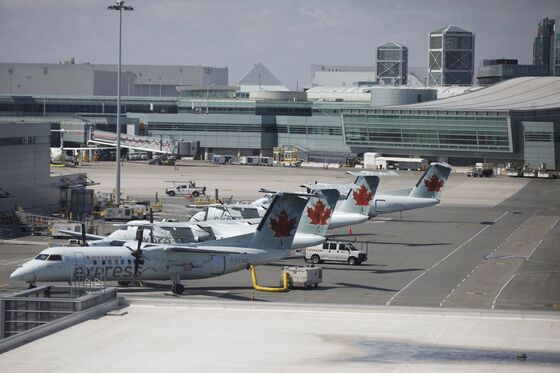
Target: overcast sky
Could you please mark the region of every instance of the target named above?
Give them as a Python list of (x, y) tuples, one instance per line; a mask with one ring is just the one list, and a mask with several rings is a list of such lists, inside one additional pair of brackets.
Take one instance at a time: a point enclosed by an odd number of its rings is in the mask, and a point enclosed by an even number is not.
[[(135, 11), (123, 13), (123, 64), (170, 64), (228, 66), (230, 83), (235, 84), (258, 62), (262, 62), (287, 86), (295, 88), (297, 79), (300, 87), (310, 83), (310, 64), (373, 65), (375, 47), (391, 40), (409, 47), (409, 66), (427, 66), (429, 32), (450, 24), (460, 26), (476, 33), (475, 59), (477, 66), (482, 59), (498, 57), (517, 58), (522, 63), (532, 63), (532, 41), (536, 35), (538, 22), (545, 17), (560, 17), (560, 0), (550, 0), (310, 0), (130, 0), (125, 3), (135, 7)], [(115, 1), (91, 0), (0, 0), (0, 62), (45, 62), (54, 63), (74, 57), (76, 62), (117, 63), (118, 12), (105, 10)]]

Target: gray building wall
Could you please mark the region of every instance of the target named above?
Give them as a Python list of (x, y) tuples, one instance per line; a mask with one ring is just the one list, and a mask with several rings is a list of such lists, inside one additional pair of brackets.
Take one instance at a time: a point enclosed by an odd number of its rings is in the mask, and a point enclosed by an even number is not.
[[(116, 81), (117, 65), (105, 64), (77, 64), (67, 63), (63, 64), (35, 63), (0, 63), (0, 94), (19, 94), (32, 95), (43, 94), (46, 86), (47, 95), (116, 95)], [(228, 86), (228, 67), (211, 67), (199, 66), (126, 65), (122, 65), (121, 84), (121, 95), (128, 96), (177, 97), (178, 93), (175, 87), (181, 85), (193, 85), (204, 86), (209, 85)], [(44, 68), (48, 70), (44, 75)]]
[[(0, 94), (7, 94), (43, 95), (46, 87), (46, 95), (90, 95), (94, 94), (94, 80), (93, 73), (94, 69), (92, 65), (52, 64), (20, 63), (0, 63)], [(47, 68), (47, 74), (44, 74), (44, 68)]]
[(435, 100), (437, 96), (437, 89), (423, 89), (401, 88), (393, 88), (395, 89), (385, 88), (381, 89), (373, 88), (371, 90), (371, 103), (373, 107), (379, 107), (401, 105), (425, 102)]
[(494, 84), (506, 80), (518, 77), (529, 76), (548, 76), (548, 68), (544, 65), (529, 65), (507, 64), (500, 64), (498, 65), (483, 66), (478, 69), (477, 75), (478, 83), (481, 85), (485, 85)]
[(523, 132), (523, 151), (525, 163), (531, 168), (538, 168), (544, 163), (547, 169), (558, 169), (560, 166), (560, 127), (552, 122), (538, 122), (522, 121), (521, 124)]
[(0, 187), (6, 192), (11, 194), (11, 198), (0, 198), (0, 212), (9, 212), (14, 210), (16, 204), (27, 210), (34, 211), (57, 211), (60, 207), (60, 190), (57, 186), (53, 186), (53, 182), (50, 176), (50, 124), (44, 123), (0, 123), (0, 176)]

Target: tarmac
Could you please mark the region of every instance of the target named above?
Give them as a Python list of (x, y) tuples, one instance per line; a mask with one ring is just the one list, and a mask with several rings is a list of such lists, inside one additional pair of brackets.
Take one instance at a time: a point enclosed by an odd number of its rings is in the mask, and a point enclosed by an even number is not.
[[(169, 282), (144, 283), (144, 287), (119, 288), (119, 294), (130, 302), (127, 316), (92, 320), (0, 356), (1, 366), (13, 366), (25, 350), (30, 358), (15, 366), (42, 371), (52, 370), (48, 358), (40, 358), (43, 344), (68, 346), (68, 355), (54, 351), (53, 361), (64, 362), (63, 367), (74, 367), (72, 348), (78, 344), (83, 358), (80, 362), (87, 371), (124, 367), (143, 371), (165, 360), (165, 366), (206, 371), (219, 369), (232, 370), (308, 371), (349, 369), (355, 371), (377, 368), (391, 371), (468, 369), (472, 364), (482, 371), (521, 370), (542, 371), (560, 367), (558, 321), (560, 305), (560, 180), (534, 180), (500, 177), (470, 179), (461, 174), (451, 174), (439, 206), (381, 216), (351, 229), (328, 231), (336, 239), (367, 242), (368, 261), (359, 266), (330, 263), (323, 264), (323, 283), (315, 290), (292, 290), (287, 293), (263, 293), (252, 290), (249, 271), (243, 271), (214, 278), (184, 282), (186, 292), (181, 296), (172, 295)], [(167, 180), (195, 180), (198, 186), (207, 186), (211, 196), (213, 188), (219, 188), (220, 196), (231, 195), (240, 201), (258, 198), (257, 188), (297, 190), (299, 184), (314, 182), (352, 182), (352, 177), (339, 170), (238, 166), (214, 166), (200, 162), (187, 162), (175, 168), (128, 162), (123, 167), (123, 190), (136, 198), (153, 198), (156, 190), (164, 204), (163, 217), (181, 217), (189, 212), (182, 197), (162, 197)], [(22, 262), (45, 248), (45, 237), (24, 237), (23, 241), (41, 241), (42, 245), (16, 245), (12, 242), (0, 243), (0, 293), (19, 290), (23, 284), (9, 283), (9, 274)], [(277, 285), (283, 265), (305, 265), (301, 257), (257, 267), (259, 281), (265, 285)], [(90, 178), (101, 183), (97, 188), (107, 191), (113, 187), (113, 166), (104, 161), (83, 168)], [(379, 191), (413, 187), (421, 173), (401, 171), (400, 176), (381, 176)], [(136, 350), (153, 351), (153, 359), (136, 367), (133, 357)], [(510, 359), (525, 349), (540, 356), (536, 361)], [(94, 362), (94, 351), (103, 351), (112, 349), (105, 362)], [(72, 341), (80, 335), (85, 339), (81, 344)]]

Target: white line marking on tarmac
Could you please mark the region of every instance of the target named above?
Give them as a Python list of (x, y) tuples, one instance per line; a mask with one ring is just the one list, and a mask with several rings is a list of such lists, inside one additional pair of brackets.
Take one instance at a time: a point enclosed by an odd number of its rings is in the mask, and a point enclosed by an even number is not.
[(543, 239), (541, 239), (532, 250), (526, 258), (526, 260), (530, 260), (529, 259), (537, 248), (538, 248), (543, 241)]
[(560, 219), (560, 218), (558, 218), (549, 230), (550, 231), (554, 228)]
[[(433, 265), (425, 271), (415, 278), (404, 287), (396, 293), (391, 298), (386, 304), (388, 307), (392, 302), (393, 300), (416, 281), (441, 263), (456, 252), (466, 245), (475, 238), (482, 233), (487, 229), (491, 227), (491, 225), (488, 225), (482, 229), (450, 253), (440, 260)], [(507, 211), (499, 217), (494, 220), (494, 223), (498, 221), (505, 216), (508, 212)]]
[[(485, 260), (482, 260), (466, 277), (462, 279), (462, 281), (458, 283), (448, 296), (440, 302), (440, 307), (444, 307), (443, 306), (449, 297), (450, 294), (456, 291), (456, 289), (464, 283), (479, 267), (485, 263)], [(489, 254), (487, 254), (487, 256), (491, 256), (510, 239), (513, 234), (517, 232), (520, 228), (530, 220), (530, 218), (528, 218), (522, 223), (509, 235)]]
[(502, 287), (499, 291), (498, 293), (495, 297), (492, 303), (491, 309), (494, 310), (498, 298), (502, 292), (506, 287), (513, 279), (518, 274), (513, 274), (508, 280)]

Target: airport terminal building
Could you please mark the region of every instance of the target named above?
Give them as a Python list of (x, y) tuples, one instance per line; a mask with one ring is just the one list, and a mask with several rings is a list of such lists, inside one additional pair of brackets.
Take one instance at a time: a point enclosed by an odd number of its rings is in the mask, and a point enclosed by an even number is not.
[[(273, 147), (287, 145), (299, 147), (310, 160), (336, 162), (348, 155), (375, 152), (390, 155), (412, 156), (444, 161), (457, 165), (486, 161), (499, 165), (509, 162), (536, 167), (545, 162), (548, 168), (557, 168), (560, 163), (560, 77), (524, 77), (510, 80), (472, 92), (435, 101), (435, 90), (394, 87), (372, 87), (370, 101), (309, 101), (302, 92), (271, 92), (251, 94), (248, 98), (230, 98), (197, 97), (124, 97), (122, 103), (127, 133), (170, 138), (179, 141), (200, 141), (200, 157), (207, 157), (212, 154), (251, 155), (270, 155)], [(87, 141), (87, 131), (92, 128), (115, 131), (115, 98), (110, 96), (84, 96), (0, 95), (0, 115), (13, 121), (47, 121), (55, 128), (83, 129), (81, 134), (64, 140), (78, 143)]]

